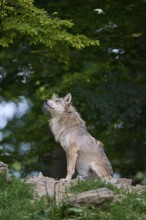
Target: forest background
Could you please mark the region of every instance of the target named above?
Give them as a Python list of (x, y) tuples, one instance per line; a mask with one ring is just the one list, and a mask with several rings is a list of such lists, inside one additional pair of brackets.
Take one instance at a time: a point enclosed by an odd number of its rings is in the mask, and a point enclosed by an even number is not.
[(53, 92), (63, 96), (71, 91), (73, 98), (73, 103), (87, 124), (88, 131), (96, 138), (104, 143), (106, 152), (112, 164), (116, 176), (131, 178), (136, 182), (146, 183), (146, 65), (146, 0), (135, 1), (93, 0), (76, 0), (72, 1), (66, 0), (49, 1), (45, 0), (1, 0), (0, 5), (0, 160), (8, 164), (11, 171), (14, 175), (23, 177), (29, 174), (36, 175), (40, 170), (45, 175), (57, 178), (64, 177), (66, 172), (65, 155), (62, 149), (55, 141), (48, 127), (48, 121), (49, 117), (43, 109), (43, 103), (46, 98), (51, 97)]

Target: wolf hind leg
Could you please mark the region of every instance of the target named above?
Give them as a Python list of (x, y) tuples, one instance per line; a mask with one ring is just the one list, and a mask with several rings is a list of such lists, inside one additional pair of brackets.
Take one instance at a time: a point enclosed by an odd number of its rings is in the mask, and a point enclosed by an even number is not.
[(95, 162), (91, 162), (90, 164), (90, 168), (91, 170), (96, 176), (101, 177), (105, 177), (110, 175), (110, 174), (105, 167), (100, 164), (99, 164)]

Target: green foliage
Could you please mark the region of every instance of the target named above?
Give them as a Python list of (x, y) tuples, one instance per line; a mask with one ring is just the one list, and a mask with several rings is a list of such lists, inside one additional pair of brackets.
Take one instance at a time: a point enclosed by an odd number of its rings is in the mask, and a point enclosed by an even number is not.
[(0, 42), (0, 46), (4, 47), (8, 47), (9, 45), (14, 43), (18, 40), (23, 42), (23, 47), (27, 43), (31, 46), (36, 46), (35, 50), (37, 49), (46, 51), (49, 55), (53, 57), (57, 57), (61, 60), (65, 60), (65, 57), (57, 50), (61, 49), (65, 52), (63, 55), (67, 54), (68, 47), (70, 46), (74, 48), (81, 49), (87, 46), (94, 45), (99, 45), (99, 42), (96, 40), (91, 40), (83, 35), (73, 35), (66, 30), (73, 26), (72, 22), (68, 20), (61, 20), (57, 17), (57, 13), (53, 13), (50, 17), (45, 10), (36, 8), (34, 5), (32, 0), (27, 0), (23, 1), (19, 0), (15, 1), (5, 1), (5, 0), (0, 3), (1, 9), (0, 23), (1, 27), (0, 31), (1, 35)]
[[(0, 70), (0, 101), (12, 101), (17, 105), (23, 96), (29, 103), (29, 109), (23, 117), (15, 117), (8, 121), (7, 125), (2, 131), (4, 137), (1, 142), (0, 153), (1, 151), (0, 159), (9, 164), (9, 168), (20, 167), (18, 171), (24, 174), (40, 170), (49, 176), (49, 167), (52, 160), (52, 150), (60, 146), (54, 142), (51, 132), (48, 132), (48, 117), (42, 110), (43, 103), (45, 99), (50, 97), (54, 91), (63, 97), (69, 91), (73, 96), (73, 103), (86, 121), (88, 129), (94, 137), (102, 141), (105, 145), (105, 150), (112, 163), (115, 172), (121, 174), (121, 176), (132, 178), (136, 181), (145, 181), (146, 169), (146, 162), (145, 158), (146, 150), (145, 146), (146, 140), (146, 76), (145, 72), (146, 66), (145, 43), (146, 27), (144, 23), (146, 15), (145, 13), (146, 5), (144, 0), (136, 1), (101, 1), (93, 0), (87, 1), (77, 0), (71, 1), (67, 0), (51, 2), (46, 0), (40, 1), (0, 1), (0, 41), (1, 45), (0, 58), (1, 63)], [(21, 146), (25, 143), (30, 145), (30, 150), (23, 154), (20, 153)], [(8, 144), (13, 146), (11, 150), (7, 149)], [(99, 13), (97, 9), (102, 9), (103, 13)], [(99, 39), (100, 45), (97, 44)]]

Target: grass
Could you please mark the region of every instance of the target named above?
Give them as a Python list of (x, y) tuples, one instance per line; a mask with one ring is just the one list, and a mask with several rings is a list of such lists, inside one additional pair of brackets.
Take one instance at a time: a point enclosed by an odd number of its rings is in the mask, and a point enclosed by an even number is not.
[(16, 178), (12, 178), (11, 182), (6, 181), (5, 175), (0, 174), (0, 220), (63, 220), (124, 220), (146, 220), (146, 190), (139, 194), (133, 193), (127, 193), (122, 190), (118, 190), (111, 184), (106, 184), (99, 180), (91, 180), (79, 181), (75, 184), (71, 185), (69, 189), (70, 193), (79, 193), (88, 190), (96, 189), (100, 187), (107, 187), (111, 189), (115, 194), (123, 194), (123, 200), (112, 203), (114, 202), (109, 202), (102, 205), (96, 206), (87, 207), (81, 206), (76, 206), (72, 207), (64, 202), (60, 205), (56, 205), (53, 199), (47, 198), (48, 197), (39, 198), (35, 201), (32, 202), (34, 192), (32, 187)]
[(73, 184), (75, 183), (72, 183), (70, 188), (69, 189), (70, 192), (73, 193), (79, 193), (90, 190), (94, 190), (94, 189), (106, 187), (116, 192), (120, 191), (115, 187), (114, 186), (114, 185), (110, 183), (106, 183), (99, 179), (88, 179), (86, 180), (78, 180), (77, 183)]
[(35, 210), (40, 209), (44, 206), (44, 202), (41, 200), (35, 201), (37, 202), (32, 203), (33, 195), (33, 188), (28, 184), (26, 184), (18, 179), (14, 177), (13, 177), (11, 181), (6, 181), (6, 179), (5, 174), (0, 174), (0, 219), (3, 220), (19, 220), (30, 219), (34, 219), (33, 217)]

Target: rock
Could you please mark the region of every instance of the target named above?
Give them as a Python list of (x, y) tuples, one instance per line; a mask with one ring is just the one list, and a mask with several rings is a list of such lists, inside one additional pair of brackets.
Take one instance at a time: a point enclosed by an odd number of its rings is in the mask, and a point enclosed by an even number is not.
[(101, 179), (103, 180), (102, 181), (106, 183), (109, 183), (120, 189), (121, 188), (127, 188), (127, 187), (132, 185), (132, 179), (122, 178), (116, 179), (118, 178), (110, 177), (105, 177)]
[[(105, 187), (106, 188), (100, 188), (93, 190), (86, 191), (78, 194), (72, 194), (67, 192), (67, 188), (81, 179), (77, 178), (70, 181), (56, 180), (53, 178), (46, 177), (41, 173), (36, 177), (29, 177), (24, 181), (27, 183), (32, 184), (37, 195), (41, 197), (42, 196), (48, 196), (51, 198), (55, 199), (55, 201), (58, 205), (62, 200), (65, 200), (68, 204), (72, 205), (87, 204), (85, 205), (97, 204), (95, 205), (102, 203), (106, 201), (111, 200), (114, 202), (117, 201), (121, 201), (123, 198), (123, 196), (119, 194), (120, 195), (114, 195), (112, 191)], [(110, 177), (109, 177), (101, 179), (106, 183), (110, 183), (114, 186), (120, 189), (122, 188), (125, 192), (129, 193), (134, 192), (141, 192), (144, 190), (146, 190), (146, 186), (136, 185), (138, 186), (132, 186), (132, 180), (130, 179), (122, 178), (118, 179)], [(80, 180), (83, 181), (87, 181), (85, 180)]]
[(122, 178), (119, 179), (118, 178), (116, 184), (122, 184), (131, 185), (132, 183), (132, 179)]
[(146, 189), (146, 186), (145, 185), (141, 185), (137, 184), (136, 187), (137, 188), (142, 189)]
[(141, 185), (137, 184), (135, 187), (135, 190), (140, 193), (145, 190), (146, 190), (146, 186), (145, 185)]
[(39, 196), (41, 197), (45, 195), (53, 196), (54, 192), (54, 185), (56, 181), (53, 178), (45, 177), (38, 175), (40, 176), (30, 177), (26, 179), (26, 183), (32, 184), (34, 187), (35, 191), (38, 195)]
[(8, 169), (8, 165), (2, 162), (0, 162), (0, 173), (4, 173), (6, 176), (6, 180), (9, 181), (11, 180), (11, 174), (10, 174)]
[(66, 190), (67, 187), (70, 186), (70, 180), (69, 182), (65, 182), (61, 180), (56, 180), (53, 178), (46, 177), (41, 174), (43, 173), (39, 173), (39, 175), (34, 177), (29, 177), (24, 181), (27, 183), (32, 184), (37, 195), (41, 197), (46, 195), (52, 198), (55, 198), (56, 202), (57, 203), (61, 202), (64, 197)]
[(109, 177), (105, 177), (101, 178), (102, 181), (106, 183), (116, 184), (118, 180), (118, 179), (110, 176)]
[(98, 189), (86, 191), (85, 192), (73, 195), (68, 198), (67, 201), (70, 205), (76, 205), (85, 204), (89, 206), (89, 205), (94, 204), (100, 204), (106, 201), (112, 200), (114, 197), (114, 195), (112, 191), (107, 188), (100, 188)]
[(113, 198), (114, 196), (112, 191), (106, 188), (101, 188), (99, 189), (86, 191), (82, 193), (76, 194), (72, 194), (66, 193), (67, 188), (72, 184), (70, 183), (74, 183), (79, 180), (77, 179), (75, 179), (68, 182), (65, 182), (61, 180), (56, 180), (52, 178), (47, 177), (43, 176), (41, 173), (36, 177), (29, 177), (26, 179), (26, 183), (32, 184), (34, 187), (34, 189), (38, 196), (41, 196), (39, 197), (46, 195), (52, 198), (55, 198), (57, 204), (61, 202), (64, 198), (70, 205), (77, 204), (85, 203), (92, 204), (98, 204)]

